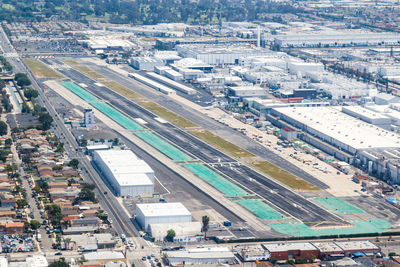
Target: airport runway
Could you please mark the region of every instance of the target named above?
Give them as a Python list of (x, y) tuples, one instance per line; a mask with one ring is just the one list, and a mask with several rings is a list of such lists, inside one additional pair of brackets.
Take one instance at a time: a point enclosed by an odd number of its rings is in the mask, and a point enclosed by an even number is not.
[[(280, 167), (285, 170), (290, 172), (316, 186), (322, 189), (329, 189), (327, 185), (288, 161), (276, 154), (271, 150), (257, 143), (230, 127), (217, 122), (210, 118), (200, 115), (192, 110), (188, 109), (180, 104), (165, 97), (160, 95), (154, 91), (154, 93), (137, 85), (137, 82), (132, 79), (119, 74), (107, 68), (89, 63), (87, 65), (94, 70), (107, 77), (120, 83), (130, 89), (141, 94), (151, 100), (158, 103), (167, 108), (182, 115), (189, 120), (199, 125), (205, 129), (221, 133), (221, 136), (225, 136), (235, 140), (235, 143), (240, 143), (243, 148), (254, 154), (262, 157), (268, 161)], [(178, 95), (188, 99), (188, 96), (178, 92)], [(192, 100), (193, 96), (190, 96), (190, 100)]]
[[(141, 118), (147, 122), (146, 127), (156, 132), (172, 143), (185, 150), (189, 154), (204, 161), (206, 163), (213, 163), (218, 162), (218, 158), (222, 159), (226, 162), (236, 162), (236, 160), (226, 155), (198, 139), (168, 123), (163, 124), (155, 120), (153, 114), (135, 103), (120, 96), (113, 91), (105, 87), (100, 87), (96, 86), (94, 81), (79, 72), (72, 69), (64, 69), (59, 71), (79, 84), (83, 83), (88, 86), (85, 89), (95, 94), (120, 110), (132, 118)], [(324, 221), (342, 221), (344, 220), (307, 200), (299, 195), (245, 166), (235, 167), (221, 167), (216, 167), (219, 172), (235, 181), (248, 187), (275, 205), (280, 207), (286, 214), (289, 214), (310, 225)], [(261, 188), (255, 181), (263, 185)]]

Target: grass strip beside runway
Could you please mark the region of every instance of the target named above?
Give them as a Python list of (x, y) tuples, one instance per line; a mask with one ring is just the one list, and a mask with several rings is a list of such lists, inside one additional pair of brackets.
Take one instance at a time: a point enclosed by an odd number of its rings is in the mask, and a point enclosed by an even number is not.
[(299, 190), (303, 190), (307, 191), (314, 190), (319, 190), (319, 188), (296, 176), (292, 174), (267, 161), (255, 161), (249, 164), (253, 165), (252, 166), (261, 172), (266, 174), (279, 181), (284, 184), (285, 184), (294, 189)]
[(47, 78), (60, 79), (64, 78), (64, 76), (60, 74), (40, 61), (36, 59), (32, 58), (25, 58), (24, 60), (27, 65), (32, 72), (36, 77), (37, 78)]
[(142, 101), (138, 103), (144, 107), (148, 109), (154, 113), (174, 124), (179, 127), (182, 128), (198, 127), (199, 126), (190, 121), (165, 108), (158, 104), (154, 102), (148, 101)]
[(216, 135), (206, 130), (190, 130), (189, 132), (194, 135), (212, 145), (229, 154), (234, 157), (239, 158), (247, 158), (254, 157), (254, 154), (253, 154), (242, 148)]

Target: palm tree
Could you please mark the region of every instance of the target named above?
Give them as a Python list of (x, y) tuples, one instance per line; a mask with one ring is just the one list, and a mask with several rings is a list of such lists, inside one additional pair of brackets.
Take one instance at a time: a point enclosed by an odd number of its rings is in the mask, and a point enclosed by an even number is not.
[(210, 218), (209, 217), (205, 215), (206, 216), (202, 216), (202, 230), (204, 233), (204, 238), (206, 238), (206, 236), (209, 226), (209, 222)]
[(68, 251), (69, 249), (69, 245), (71, 241), (71, 238), (66, 238), (64, 239), (65, 247)]

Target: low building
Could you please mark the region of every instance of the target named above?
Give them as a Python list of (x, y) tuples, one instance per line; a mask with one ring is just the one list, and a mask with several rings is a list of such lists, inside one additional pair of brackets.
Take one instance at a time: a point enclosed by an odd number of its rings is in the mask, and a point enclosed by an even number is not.
[(178, 203), (160, 203), (138, 204), (136, 206), (136, 219), (140, 225), (143, 229), (147, 230), (149, 224), (163, 224), (180, 223), (184, 223), (191, 222), (192, 218), (191, 214), (187, 209), (182, 203), (176, 202)]
[(296, 243), (267, 243), (261, 244), (267, 252), (270, 253), (270, 257), (279, 260), (297, 259), (300, 258), (304, 259), (313, 258), (318, 258), (319, 254), (319, 250), (310, 242), (300, 242)]
[(354, 253), (376, 253), (381, 251), (379, 247), (369, 241), (338, 241), (334, 243), (341, 248), (344, 252), (347, 255), (351, 255)]
[(188, 265), (193, 264), (231, 264), (235, 262), (235, 257), (233, 253), (226, 247), (215, 247), (213, 248), (199, 248), (180, 251), (171, 251), (165, 252), (165, 257), (170, 265), (175, 266), (180, 264), (184, 264)]
[(236, 248), (243, 261), (247, 262), (250, 261), (262, 261), (269, 260), (270, 258), (270, 253), (266, 250), (260, 245), (241, 245)]
[(162, 60), (152, 57), (133, 57), (132, 59), (131, 57), (130, 65), (136, 69), (140, 70), (153, 71), (154, 69), (154, 67), (161, 66), (165, 65), (165, 64)]
[(228, 94), (232, 96), (244, 98), (242, 97), (264, 97), (267, 95), (266, 90), (266, 89), (259, 86), (234, 86), (228, 88)]
[(84, 259), (91, 262), (93, 261), (94, 262), (98, 261), (104, 263), (110, 261), (114, 261), (119, 260), (123, 261), (125, 258), (124, 254), (120, 251), (102, 251), (100, 252), (95, 252), (87, 253), (83, 254)]
[(292, 141), (297, 138), (297, 131), (293, 129), (288, 127), (285, 127), (281, 129), (281, 134), (282, 136), (285, 140)]
[(175, 238), (181, 240), (185, 239), (187, 237), (199, 235), (201, 234), (201, 230), (202, 226), (200, 222), (186, 222), (182, 223), (178, 223), (160, 224), (149, 224), (148, 228), (148, 232), (150, 236), (154, 238), (157, 241), (163, 241), (166, 236), (169, 229), (173, 229), (174, 230), (176, 234)]
[(63, 239), (70, 238), (70, 247), (74, 247), (74, 248), (78, 249), (85, 246), (94, 245), (99, 249), (111, 249), (115, 247), (116, 241), (113, 236), (109, 233), (104, 233), (100, 234), (89, 234), (81, 235), (83, 234), (71, 235), (65, 235)]
[(312, 244), (320, 251), (320, 255), (319, 258), (324, 259), (332, 257), (342, 257), (344, 256), (344, 252), (342, 248), (341, 248), (333, 242), (313, 242)]

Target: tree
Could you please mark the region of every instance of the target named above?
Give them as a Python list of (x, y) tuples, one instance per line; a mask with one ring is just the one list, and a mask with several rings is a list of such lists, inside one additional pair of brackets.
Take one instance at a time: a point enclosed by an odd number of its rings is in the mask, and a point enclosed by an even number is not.
[(176, 232), (172, 229), (170, 229), (167, 231), (166, 240), (169, 242), (173, 242), (174, 237), (176, 236)]
[(27, 99), (32, 100), (30, 99), (34, 98), (38, 97), (39, 94), (37, 90), (31, 89), (25, 89), (24, 91), (24, 95)]
[(209, 220), (210, 220), (208, 216), (204, 215), (206, 216), (202, 216), (202, 230), (204, 233), (205, 239), (206, 237), (206, 235), (209, 228)]
[(68, 166), (73, 167), (75, 169), (77, 169), (79, 164), (79, 160), (77, 159), (72, 159), (68, 164)]
[(26, 199), (19, 199), (15, 202), (17, 203), (17, 208), (20, 209), (21, 209), (27, 206), (28, 204)]
[(13, 139), (9, 138), (5, 140), (5, 146), (10, 147), (12, 144), (12, 140)]
[(21, 111), (23, 113), (30, 113), (31, 111), (30, 107), (24, 102), (23, 104), (22, 102), (22, 106)]
[(69, 238), (64, 238), (65, 247), (68, 251), (69, 248), (69, 245), (71, 241), (71, 238), (67, 237)]
[(31, 220), (30, 223), (30, 227), (32, 230), (36, 230), (40, 228), (41, 224), (39, 221), (35, 220)]
[(59, 226), (62, 218), (62, 215), (60, 206), (55, 204), (51, 204), (53, 205), (47, 205), (45, 209), (46, 209), (49, 219), (54, 226)]
[(2, 136), (7, 134), (8, 127), (6, 123), (2, 121), (0, 121), (0, 135)]
[(53, 122), (53, 118), (51, 116), (48, 112), (44, 112), (39, 115), (39, 120), (42, 125), (42, 130), (46, 130), (50, 129), (51, 123)]
[(53, 262), (48, 265), (48, 267), (68, 267), (70, 266), (68, 262), (66, 262), (64, 258), (61, 258), (57, 261)]
[(108, 215), (104, 213), (104, 212), (103, 210), (99, 210), (97, 213), (97, 217), (102, 220), (104, 221), (108, 219)]
[(31, 85), (31, 81), (30, 80), (26, 75), (27, 74), (22, 73), (19, 73), (15, 74), (15, 80), (16, 80), (18, 85), (22, 87), (24, 86), (28, 86)]

